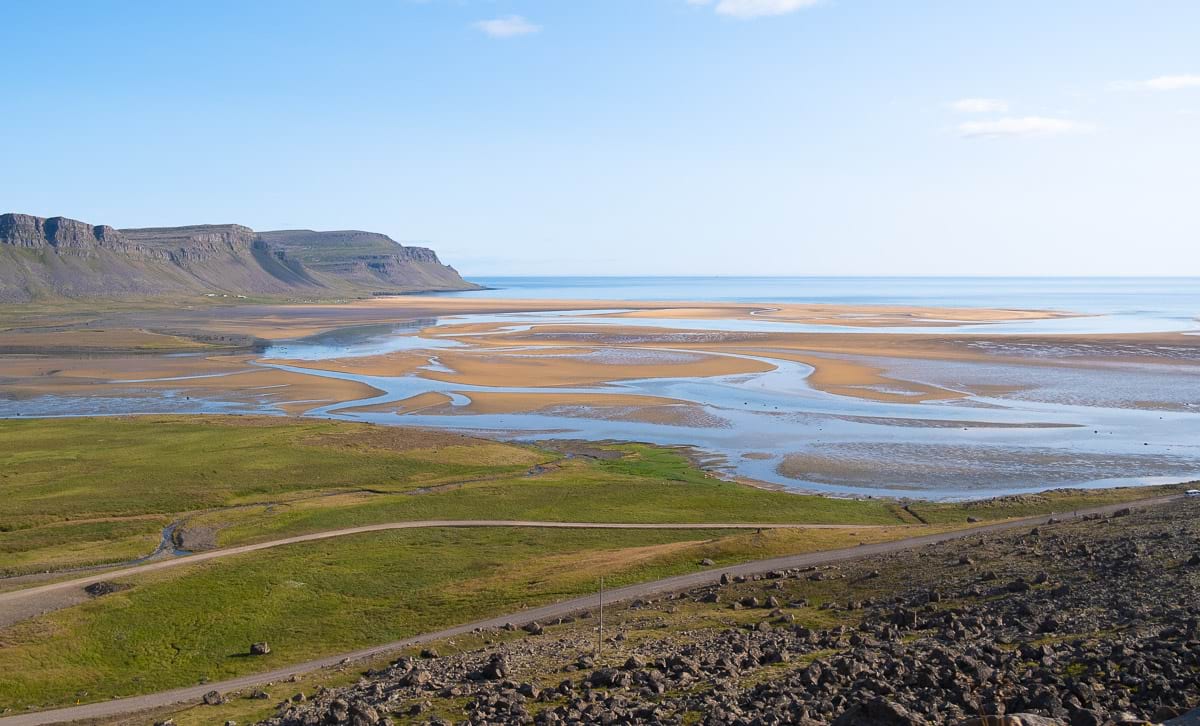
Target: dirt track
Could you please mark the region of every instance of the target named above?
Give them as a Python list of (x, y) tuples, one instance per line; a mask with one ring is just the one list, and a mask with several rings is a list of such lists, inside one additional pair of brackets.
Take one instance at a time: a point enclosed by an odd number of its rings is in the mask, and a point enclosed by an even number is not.
[(39, 615), (86, 601), (88, 597), (83, 591), (84, 586), (100, 581), (139, 575), (145, 573), (287, 545), (365, 533), (404, 529), (452, 527), (460, 528), (501, 527), (582, 529), (679, 529), (872, 529), (881, 525), (714, 523), (604, 523), (509, 520), (420, 520), (376, 524), (314, 533), (264, 542), (206, 551), (185, 556), (158, 560), (135, 566), (107, 570), (83, 577), (38, 586), (0, 593), (0, 628)]

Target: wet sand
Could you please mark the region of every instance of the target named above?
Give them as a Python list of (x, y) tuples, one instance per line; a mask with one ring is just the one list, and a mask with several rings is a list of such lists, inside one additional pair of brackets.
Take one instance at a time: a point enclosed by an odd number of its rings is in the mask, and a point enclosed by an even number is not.
[[(750, 316), (812, 321), (849, 318), (881, 329), (864, 333), (773, 333), (687, 330), (627, 325), (538, 324), (526, 330), (509, 331), (503, 323), (453, 324), (424, 329), (422, 337), (450, 338), (465, 347), (429, 352), (398, 351), (383, 355), (319, 360), (274, 360), (297, 367), (367, 376), (417, 375), (441, 382), (497, 387), (592, 386), (632, 379), (708, 377), (771, 371), (770, 359), (797, 362), (813, 368), (807, 384), (825, 393), (882, 402), (913, 403), (960, 400), (975, 395), (1003, 395), (1019, 387), (982, 385), (949, 387), (904, 378), (889, 370), (889, 359), (1047, 365), (1090, 365), (1109, 363), (1196, 365), (1200, 360), (1200, 338), (1174, 333), (1080, 336), (1014, 336), (894, 334), (886, 332), (885, 321), (910, 326), (916, 318), (969, 322), (1060, 315), (1052, 312), (815, 306), (659, 305), (653, 309), (615, 314), (624, 317), (703, 318)], [(0, 355), (0, 392), (16, 399), (40, 395), (152, 395), (167, 390), (246, 401), (270, 399), (287, 413), (300, 413), (325, 404), (365, 399), (376, 391), (365, 384), (254, 367), (252, 355), (107, 356)], [(611, 310), (612, 302), (474, 300), (414, 297), (353, 302), (342, 306), (294, 306), (285, 313), (278, 306), (223, 309), (227, 319), (204, 324), (208, 334), (242, 334), (271, 339), (328, 331), (333, 327), (391, 320), (398, 323), (412, 315), (576, 309)], [(186, 339), (138, 330), (108, 330), (93, 339), (101, 348), (116, 343), (132, 346), (186, 343)], [(65, 336), (92, 342), (87, 333), (0, 331), (0, 346), (17, 341), (65, 344)], [(1144, 408), (1178, 409), (1177, 403), (1145, 400)], [(161, 312), (164, 324), (178, 323), (173, 312)]]
[[(1177, 333), (1102, 335), (991, 336), (972, 335), (869, 333), (775, 333), (700, 331), (632, 326), (540, 325), (528, 330), (506, 331), (501, 324), (471, 325), (469, 333), (463, 334), (454, 326), (454, 340), (482, 347), (513, 346), (545, 347), (549, 349), (587, 346), (722, 353), (798, 362), (814, 368), (807, 381), (812, 387), (828, 393), (883, 402), (906, 403), (959, 400), (978, 395), (993, 396), (1014, 392), (1021, 386), (987, 384), (947, 387), (900, 377), (892, 371), (887, 359), (966, 362), (984, 364), (1091, 367), (1110, 364), (1200, 366), (1200, 338)], [(595, 381), (599, 371), (581, 372), (580, 380)], [(1164, 408), (1162, 402), (1149, 402), (1148, 408)], [(467, 376), (461, 382), (480, 382)]]
[(868, 327), (925, 324), (945, 325), (1074, 317), (1072, 313), (1055, 311), (1006, 310), (854, 305), (786, 305), (770, 306), (741, 303), (696, 303), (594, 300), (588, 301), (523, 300), (519, 299), (499, 300), (429, 296), (396, 296), (329, 305), (265, 306), (259, 310), (236, 308), (222, 321), (209, 321), (205, 329), (248, 334), (270, 340), (311, 335), (336, 328), (373, 322), (403, 321), (425, 317), (497, 313), (542, 312), (567, 310), (608, 311), (619, 309), (626, 312), (600, 313), (606, 316), (654, 317), (688, 319), (751, 319), (756, 317), (784, 321)]
[[(826, 305), (770, 305), (741, 303), (621, 302), (598, 300), (483, 299), (464, 297), (407, 295), (327, 303), (217, 305), (185, 301), (174, 307), (113, 306), (96, 311), (78, 305), (69, 309), (31, 306), (0, 317), (0, 350), (24, 340), (44, 348), (77, 348), (81, 341), (73, 334), (87, 329), (92, 337), (86, 345), (111, 349), (132, 344), (176, 345), (153, 337), (160, 335), (187, 337), (192, 332), (243, 337), (247, 339), (278, 340), (304, 337), (356, 325), (400, 323), (418, 319), (457, 315), (560, 311), (608, 311), (617, 316), (689, 319), (759, 319), (868, 327), (895, 325), (948, 325), (1070, 317), (1071, 313), (1052, 311), (932, 308), (917, 306)], [(130, 337), (153, 336), (139, 341)]]
[(646, 422), (674, 426), (717, 427), (727, 424), (724, 420), (707, 413), (702, 407), (690, 402), (660, 397), (617, 393), (603, 394), (543, 393), (503, 393), (474, 391), (463, 394), (470, 399), (470, 403), (459, 408), (460, 413), (481, 414), (505, 414), (524, 413)]
[(969, 325), (973, 323), (991, 323), (1005, 321), (1021, 321), (1079, 317), (1074, 313), (1045, 310), (1020, 310), (969, 308), (944, 308), (913, 306), (855, 306), (783, 304), (765, 307), (729, 304), (706, 304), (655, 310), (641, 310), (610, 315), (614, 317), (642, 318), (647, 317), (689, 319), (762, 319), (786, 322), (862, 327)]
[(423, 367), (430, 365), (431, 354), (397, 352), (384, 355), (325, 359), (321, 360), (304, 360), (284, 358), (271, 359), (270, 363), (281, 364), (301, 368), (347, 373), (356, 375), (379, 376), (399, 376), (413, 374)]
[(136, 356), (74, 357), (70, 356), (0, 356), (0, 395), (19, 400), (48, 395), (67, 397), (157, 398), (167, 394), (179, 398), (214, 399), (253, 406), (266, 405), (288, 414), (299, 414), (323, 405), (358, 400), (381, 392), (361, 382), (312, 376), (253, 365), (251, 356), (188, 356), (184, 357)]
[(366, 413), (449, 415), (486, 415), (531, 414), (577, 418), (596, 418), (613, 421), (633, 421), (685, 427), (720, 427), (728, 422), (706, 412), (703, 407), (690, 402), (661, 397), (618, 393), (525, 393), (469, 391), (455, 393), (468, 401), (454, 406), (451, 397), (441, 393), (431, 392), (392, 402), (339, 409), (339, 413), (357, 414)]
[[(881, 442), (868, 444), (826, 444), (817, 450), (788, 454), (777, 466), (778, 474), (797, 481), (875, 487), (881, 482), (890, 482), (901, 488), (910, 488), (917, 497), (926, 490), (952, 486), (967, 490), (1002, 486), (1032, 491), (1069, 483), (1079, 476), (1079, 462), (1055, 449), (1025, 448), (1019, 451), (996, 447), (985, 448), (932, 446), (906, 442)], [(1086, 465), (1095, 468), (1099, 480), (1103, 471), (1140, 472), (1154, 467), (1161, 471), (1172, 470), (1177, 478), (1185, 478), (1195, 473), (1194, 464), (1186, 460), (1173, 461), (1157, 455), (1112, 454), (1090, 458)], [(986, 466), (989, 472), (987, 482), (979, 482), (976, 471), (979, 465)], [(912, 482), (922, 482), (921, 487), (913, 486)]]
[(0, 331), (0, 353), (12, 354), (33, 353), (54, 349), (87, 352), (126, 351), (143, 351), (202, 350), (212, 346), (179, 335), (135, 329), (100, 329), (85, 325), (73, 328), (52, 330), (36, 329)]
[(541, 353), (529, 354), (522, 351), (442, 351), (438, 353), (439, 362), (449, 370), (420, 370), (418, 375), (443, 382), (502, 387), (544, 387), (592, 385), (632, 379), (691, 377), (703, 377), (772, 371), (773, 365), (748, 359), (708, 354), (673, 355), (655, 351), (634, 351), (621, 354), (586, 348), (561, 350), (553, 354)]
[(392, 401), (385, 403), (357, 406), (340, 409), (342, 413), (354, 414), (365, 413), (383, 413), (402, 414), (433, 410), (439, 410), (451, 403), (452, 398), (444, 394), (435, 392), (427, 392), (397, 401)]
[[(526, 330), (509, 331), (504, 323), (472, 323), (426, 328), (422, 336), (454, 339), (466, 346), (432, 353), (407, 351), (315, 361), (275, 360), (298, 367), (368, 376), (418, 375), (436, 381), (494, 387), (591, 386), (632, 379), (706, 377), (758, 373), (773, 369), (768, 360), (792, 361), (813, 367), (806, 383), (826, 393), (883, 402), (906, 403), (959, 400), (975, 395), (1000, 395), (1017, 389), (1013, 386), (948, 387), (904, 378), (889, 370), (888, 359), (1075, 366), (1108, 363), (1197, 365), (1200, 360), (1200, 338), (1174, 333), (1079, 336), (1013, 336), (894, 334), (885, 329), (863, 333), (773, 333), (687, 330), (625, 325), (538, 324)], [(0, 392), (19, 399), (42, 394), (81, 395), (98, 393), (116, 395), (172, 390), (199, 395), (263, 395), (283, 403), (280, 409), (296, 414), (322, 404), (362, 399), (375, 390), (360, 383), (254, 367), (255, 356), (58, 356), (0, 355)], [(203, 323), (208, 334), (242, 334), (271, 339), (321, 332), (340, 326), (434, 314), (579, 309), (611, 310), (612, 302), (471, 300), (450, 298), (406, 297), (354, 302), (343, 305), (280, 306), (221, 309), (224, 320)], [(1061, 314), (1052, 312), (818, 306), (680, 305), (655, 304), (652, 309), (616, 314), (625, 317), (699, 318), (755, 316), (792, 320), (855, 320), (864, 325), (912, 324), (915, 319), (958, 320), (963, 323)], [(187, 340), (139, 329), (106, 331), (93, 339), (105, 346), (118, 342), (135, 347)], [(0, 346), (17, 341), (64, 344), (64, 336), (91, 342), (87, 333), (0, 331)], [(176, 312), (161, 311), (163, 325), (179, 323)], [(1172, 403), (1146, 399), (1145, 408), (1172, 408)], [(285, 390), (262, 394), (272, 386)]]

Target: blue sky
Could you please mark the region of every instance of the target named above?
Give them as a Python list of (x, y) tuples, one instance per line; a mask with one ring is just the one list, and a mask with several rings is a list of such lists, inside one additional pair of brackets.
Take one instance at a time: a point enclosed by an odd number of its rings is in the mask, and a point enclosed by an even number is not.
[(369, 229), (407, 241), (426, 241), (466, 274), (1200, 274), (1200, 3), (1190, 0), (443, 0), (334, 3), (264, 2), (30, 2), (5, 4), (0, 70), (5, 99), (0, 116), (0, 210), (67, 216), (120, 227), (239, 221), (255, 228)]

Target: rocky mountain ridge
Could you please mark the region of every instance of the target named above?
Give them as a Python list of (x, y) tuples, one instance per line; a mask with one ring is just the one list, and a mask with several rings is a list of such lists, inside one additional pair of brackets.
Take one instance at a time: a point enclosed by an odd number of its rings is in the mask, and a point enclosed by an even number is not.
[(60, 217), (44, 218), (22, 214), (0, 214), (0, 302), (23, 302), (62, 299), (216, 295), (325, 297), (475, 289), (452, 268), (441, 263), (434, 251), (421, 247), (405, 247), (383, 234), (357, 231), (322, 232), (299, 230), (260, 233), (238, 224), (122, 229)]

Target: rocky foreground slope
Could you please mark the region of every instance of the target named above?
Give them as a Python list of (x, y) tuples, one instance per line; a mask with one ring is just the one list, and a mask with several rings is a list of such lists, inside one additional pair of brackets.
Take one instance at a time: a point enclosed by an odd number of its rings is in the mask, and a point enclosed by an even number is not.
[(357, 231), (317, 232), (312, 231), (260, 232), (235, 224), (120, 230), (61, 217), (43, 218), (20, 214), (4, 214), (0, 216), (0, 302), (21, 302), (62, 299), (185, 296), (327, 296), (474, 289), (452, 268), (442, 264), (431, 249), (403, 246), (384, 235)]
[(1197, 723), (1183, 714), (1200, 703), (1200, 501), (978, 537), (841, 566), (786, 572), (689, 591), (611, 612), (604, 654), (597, 659), (591, 613), (573, 622), (530, 626), (527, 632), (485, 633), (492, 646), (443, 658), (430, 651), (367, 674), (353, 687), (285, 699), (269, 726), (394, 723), (635, 723), (905, 725), (930, 724), (1064, 724)]

